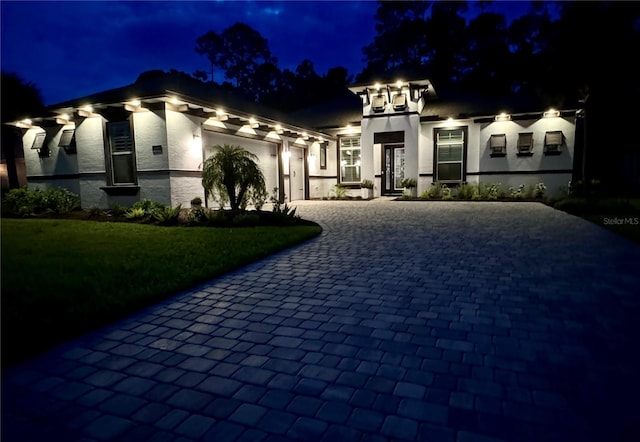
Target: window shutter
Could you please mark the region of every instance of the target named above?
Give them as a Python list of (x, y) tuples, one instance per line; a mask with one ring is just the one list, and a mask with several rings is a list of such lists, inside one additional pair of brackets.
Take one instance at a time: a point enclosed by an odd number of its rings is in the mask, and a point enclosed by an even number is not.
[(518, 150), (521, 152), (527, 152), (531, 150), (533, 142), (532, 138), (533, 134), (531, 133), (521, 133), (519, 134), (518, 143)]
[(35, 136), (31, 149), (34, 149), (39, 150), (43, 147), (46, 136), (46, 132), (38, 132)]
[(72, 144), (73, 139), (75, 130), (73, 129), (67, 129), (65, 130), (64, 130), (60, 138), (60, 140), (58, 146), (64, 148), (69, 148)]
[(562, 131), (555, 131), (551, 132), (546, 132), (545, 137), (545, 146), (554, 145), (558, 146), (562, 144), (563, 140), (563, 135)]
[(491, 135), (490, 145), (493, 150), (503, 151), (506, 147), (506, 135), (504, 134), (498, 134), (494, 135)]

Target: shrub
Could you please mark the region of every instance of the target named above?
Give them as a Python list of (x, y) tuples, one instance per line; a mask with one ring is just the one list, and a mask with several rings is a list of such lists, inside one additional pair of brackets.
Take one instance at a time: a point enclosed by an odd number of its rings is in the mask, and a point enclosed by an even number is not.
[(366, 179), (361, 182), (361, 188), (372, 189), (373, 189), (374, 185), (372, 181), (367, 179)]
[(533, 196), (536, 198), (544, 198), (545, 193), (546, 189), (546, 185), (543, 183), (536, 183), (533, 189)]
[(340, 183), (339, 183), (334, 185), (334, 187), (333, 191), (336, 199), (342, 199), (346, 198), (348, 192), (348, 188), (342, 184)]
[(181, 205), (178, 205), (175, 209), (168, 206), (163, 208), (157, 208), (153, 211), (152, 216), (159, 224), (164, 225), (178, 225), (179, 217), (181, 209)]
[(201, 205), (202, 203), (202, 199), (199, 197), (195, 197), (189, 202), (193, 205)]
[(260, 223), (260, 219), (258, 215), (254, 213), (246, 212), (240, 212), (234, 216), (232, 220), (232, 224), (239, 227), (246, 227), (255, 226)]
[(446, 185), (443, 185), (442, 188), (442, 199), (445, 200), (450, 200), (452, 199), (452, 195), (450, 187), (449, 189)]
[(415, 179), (411, 178), (404, 178), (401, 183), (401, 186), (405, 188), (413, 188), (417, 187), (417, 182)]
[(153, 216), (154, 211), (159, 210), (163, 210), (168, 206), (164, 204), (159, 202), (155, 202), (145, 198), (140, 200), (133, 204), (132, 209), (142, 209), (144, 212), (144, 216)]
[(497, 200), (505, 195), (504, 194), (501, 183), (481, 183), (478, 185), (479, 199), (486, 200)]
[(428, 190), (425, 192), (426, 194), (427, 199), (437, 199), (442, 197), (442, 184), (439, 182), (436, 182), (432, 183)]
[(6, 194), (2, 201), (2, 210), (3, 214), (11, 216), (24, 217), (30, 216), (34, 212), (35, 204), (35, 199), (33, 193), (29, 191), (26, 186), (18, 189), (12, 189)]
[(125, 212), (125, 217), (128, 219), (137, 219), (144, 218), (146, 215), (144, 208), (140, 207), (132, 207), (132, 208)]
[(89, 217), (95, 217), (100, 216), (104, 214), (104, 212), (101, 208), (93, 206), (87, 209), (87, 213)]
[(26, 217), (36, 213), (40, 213), (48, 211), (57, 214), (64, 214), (80, 207), (80, 201), (79, 196), (63, 188), (54, 187), (43, 190), (38, 189), (30, 190), (26, 187), (18, 189), (13, 189), (7, 193), (3, 201), (3, 211), (12, 216)]
[(113, 216), (118, 217), (124, 216), (128, 209), (124, 206), (116, 204), (115, 204), (110, 207), (110, 211)]
[(525, 186), (526, 185), (522, 184), (516, 188), (512, 187), (509, 188), (510, 193), (510, 197), (516, 199), (523, 199), (525, 196)]
[(458, 188), (457, 194), (457, 198), (461, 200), (469, 200), (474, 199), (475, 195), (479, 195), (478, 190), (476, 185), (468, 183), (462, 183)]

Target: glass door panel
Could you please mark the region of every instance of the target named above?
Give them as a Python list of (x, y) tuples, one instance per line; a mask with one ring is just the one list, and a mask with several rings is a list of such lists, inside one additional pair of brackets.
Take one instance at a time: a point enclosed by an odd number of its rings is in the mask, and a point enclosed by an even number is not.
[(395, 190), (401, 190), (402, 186), (401, 184), (404, 178), (405, 154), (405, 148), (394, 148), (394, 186)]

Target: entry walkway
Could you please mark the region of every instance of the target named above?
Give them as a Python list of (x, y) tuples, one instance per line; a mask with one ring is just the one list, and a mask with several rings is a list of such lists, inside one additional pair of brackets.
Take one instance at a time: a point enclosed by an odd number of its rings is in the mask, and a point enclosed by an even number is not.
[(408, 202), (376, 200), (370, 202), (308, 201), (296, 204), (302, 217), (318, 221), (324, 228), (323, 236), (200, 286), (104, 329), (74, 341), (4, 373), (2, 384), (2, 442), (18, 441), (315, 440), (338, 441), (416, 440), (425, 441), (624, 441), (640, 435), (640, 247), (597, 226), (537, 203), (508, 203)]

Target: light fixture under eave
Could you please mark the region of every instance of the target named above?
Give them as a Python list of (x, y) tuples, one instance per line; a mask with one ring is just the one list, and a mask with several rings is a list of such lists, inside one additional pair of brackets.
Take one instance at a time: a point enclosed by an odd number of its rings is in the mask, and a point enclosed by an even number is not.
[(70, 119), (69, 115), (65, 113), (66, 114), (61, 114), (57, 116), (56, 117), (56, 124), (65, 125), (69, 123)]
[(495, 116), (494, 120), (497, 122), (511, 121), (511, 115), (506, 113), (502, 113), (500, 114)]
[(82, 117), (91, 117), (93, 113), (93, 107), (90, 105), (86, 105), (78, 109), (78, 115)]
[(255, 129), (259, 128), (260, 125), (255, 118), (250, 118), (248, 124), (249, 122), (248, 126), (253, 129)]
[(16, 122), (15, 125), (16, 127), (24, 129), (29, 129), (32, 127), (33, 123), (31, 119), (26, 118), (26, 119), (21, 120)]
[(551, 118), (558, 117), (560, 116), (560, 112), (557, 110), (553, 109), (549, 109), (543, 113), (543, 118)]
[(219, 109), (217, 110), (216, 111), (216, 119), (219, 121), (227, 121), (229, 117), (224, 110)]

